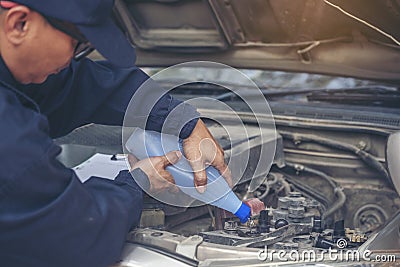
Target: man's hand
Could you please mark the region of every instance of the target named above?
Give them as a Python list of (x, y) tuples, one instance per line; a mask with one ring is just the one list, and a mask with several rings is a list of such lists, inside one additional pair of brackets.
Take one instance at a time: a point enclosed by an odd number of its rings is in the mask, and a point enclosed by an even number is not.
[(175, 181), (171, 174), (164, 169), (168, 166), (174, 164), (178, 162), (182, 155), (180, 151), (171, 151), (164, 156), (152, 157), (139, 161), (136, 157), (132, 155), (128, 155), (128, 160), (131, 166), (131, 170), (139, 168), (147, 175), (150, 183), (149, 193), (153, 193), (156, 194), (168, 189), (171, 192), (175, 193), (179, 191), (178, 187), (175, 185)]
[(230, 187), (233, 187), (231, 173), (224, 160), (224, 152), (223, 150), (211, 134), (203, 122), (199, 119), (195, 127), (190, 136), (183, 141), (183, 147), (185, 155), (194, 171), (194, 184), (198, 192), (203, 194), (206, 189), (207, 178), (205, 170), (206, 166), (211, 165), (215, 167), (225, 179)]

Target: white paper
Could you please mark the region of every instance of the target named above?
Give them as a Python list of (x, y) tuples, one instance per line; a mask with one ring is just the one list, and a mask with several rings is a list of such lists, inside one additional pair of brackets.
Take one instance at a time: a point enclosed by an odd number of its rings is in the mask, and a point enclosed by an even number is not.
[(87, 160), (79, 165), (73, 168), (79, 179), (83, 182), (87, 181), (91, 176), (94, 176), (114, 180), (118, 174), (122, 170), (127, 170), (128, 168), (126, 161), (126, 157), (123, 155), (118, 155), (116, 160), (111, 160), (112, 155), (97, 153)]

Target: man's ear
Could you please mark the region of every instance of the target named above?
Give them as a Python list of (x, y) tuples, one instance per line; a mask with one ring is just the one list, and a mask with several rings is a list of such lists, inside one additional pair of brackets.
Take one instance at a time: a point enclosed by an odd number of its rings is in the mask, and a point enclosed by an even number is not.
[(29, 30), (29, 26), (28, 19), (31, 15), (32, 11), (28, 7), (22, 6), (17, 6), (5, 11), (6, 13), (4, 19), (4, 29), (6, 38), (14, 45), (18, 45), (22, 43)]

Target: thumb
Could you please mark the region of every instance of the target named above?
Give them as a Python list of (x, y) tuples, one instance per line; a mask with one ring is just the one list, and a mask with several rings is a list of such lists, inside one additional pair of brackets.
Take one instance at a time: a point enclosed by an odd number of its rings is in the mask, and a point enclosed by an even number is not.
[(179, 151), (173, 151), (169, 152), (164, 156), (163, 161), (164, 167), (174, 164), (178, 162), (182, 156), (182, 153)]

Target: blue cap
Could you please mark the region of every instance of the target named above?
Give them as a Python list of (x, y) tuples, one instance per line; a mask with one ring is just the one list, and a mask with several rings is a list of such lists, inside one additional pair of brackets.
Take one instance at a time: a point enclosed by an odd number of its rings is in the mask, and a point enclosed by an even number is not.
[(250, 207), (243, 203), (241, 205), (234, 215), (238, 217), (239, 218), (241, 223), (246, 223), (249, 219), (251, 214), (251, 210)]
[(112, 13), (114, 2), (113, 0), (88, 0), (90, 1), (74, 0), (10, 0), (13, 2), (26, 6), (43, 15), (68, 22), (74, 24), (81, 32), (100, 53), (113, 64), (123, 67), (129, 67), (134, 65), (136, 58), (135, 50), (122, 31), (118, 27), (113, 20)]

